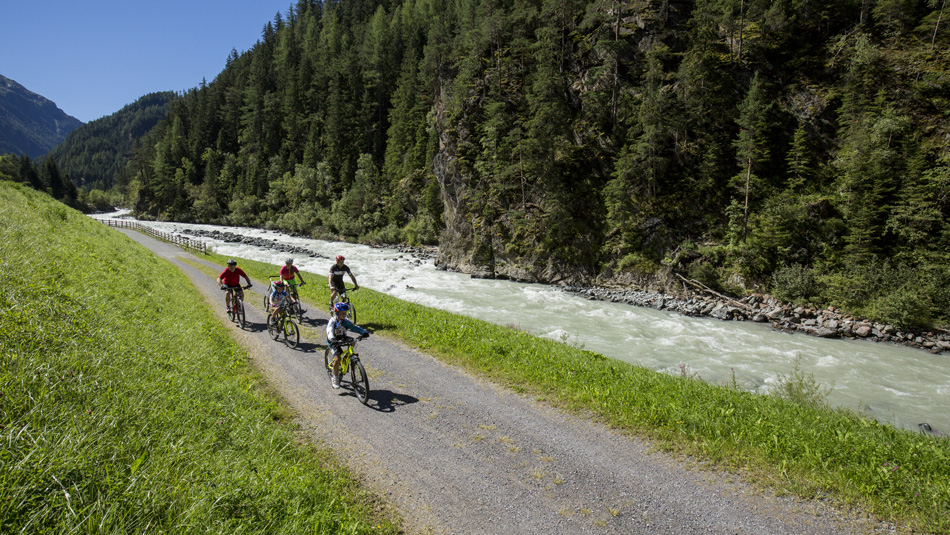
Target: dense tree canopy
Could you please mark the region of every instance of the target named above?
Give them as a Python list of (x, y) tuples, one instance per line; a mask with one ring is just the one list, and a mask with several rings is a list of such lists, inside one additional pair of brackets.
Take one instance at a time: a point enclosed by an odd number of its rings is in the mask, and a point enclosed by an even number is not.
[(948, 228), (947, 76), (950, 54), (942, 3), (917, 0), (479, 0), (302, 1), (265, 24), (260, 41), (245, 54), (233, 53), (218, 78), (177, 98), (167, 116), (136, 149), (122, 179), (140, 214), (157, 218), (263, 226), (311, 234), (381, 242), (438, 243), (444, 264), (495, 275), (546, 281), (635, 277), (674, 270), (722, 290), (765, 289), (787, 298), (839, 306), (893, 320), (900, 303), (923, 303), (914, 314), (894, 320), (909, 326), (929, 324), (948, 310)]

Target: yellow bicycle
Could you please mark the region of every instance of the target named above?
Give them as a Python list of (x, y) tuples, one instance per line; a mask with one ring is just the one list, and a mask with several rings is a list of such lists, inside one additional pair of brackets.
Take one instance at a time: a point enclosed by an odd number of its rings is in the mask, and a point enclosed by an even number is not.
[(365, 406), (368, 402), (370, 389), (367, 374), (358, 354), (355, 349), (357, 340), (351, 337), (346, 337), (341, 341), (332, 343), (326, 348), (324, 357), (327, 376), (332, 382), (333, 372), (333, 348), (341, 348), (340, 370), (341, 378), (349, 372), (351, 379), (351, 385), (358, 400)]
[(271, 311), (268, 316), (266, 321), (269, 334), (275, 341), (282, 337), (285, 344), (292, 349), (296, 348), (299, 342), (299, 328), (290, 316), (286, 302), (281, 306)]

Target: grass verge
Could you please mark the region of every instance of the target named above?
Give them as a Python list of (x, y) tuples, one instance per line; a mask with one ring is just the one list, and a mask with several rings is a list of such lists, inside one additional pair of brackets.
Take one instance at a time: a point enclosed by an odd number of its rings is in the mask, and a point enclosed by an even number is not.
[(339, 464), (331, 451), (301, 442), (282, 405), (266, 394), (243, 352), (184, 275), (124, 236), (32, 190), (0, 180), (0, 502), (0, 533), (114, 532), (119, 533), (396, 533), (400, 531)]
[[(550, 340), (538, 338), (519, 330), (405, 302), (365, 288), (351, 294), (361, 325), (398, 338), (454, 364), (562, 407), (592, 415), (609, 425), (655, 439), (661, 447), (718, 464), (776, 488), (806, 497), (831, 497), (845, 504), (855, 504), (885, 519), (937, 534), (950, 531), (950, 439), (900, 430), (846, 410), (831, 409), (818, 403), (800, 403), (744, 392), (729, 386), (712, 385), (689, 377), (673, 377)], [(301, 298), (322, 310), (330, 295), (323, 275), (304, 274), (311, 283), (301, 289)], [(239, 265), (255, 280), (264, 280), (278, 268), (261, 262), (241, 260)], [(226, 258), (212, 255), (212, 259), (223, 265)]]

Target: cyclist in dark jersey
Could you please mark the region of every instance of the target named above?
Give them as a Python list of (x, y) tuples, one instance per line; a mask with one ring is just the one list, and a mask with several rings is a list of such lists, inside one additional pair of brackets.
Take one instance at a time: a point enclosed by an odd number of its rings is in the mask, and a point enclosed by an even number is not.
[[(239, 297), (243, 300), (244, 294), (240, 284), (241, 276), (247, 281), (247, 287), (250, 288), (252, 284), (249, 278), (243, 270), (237, 267), (237, 263), (234, 259), (229, 259), (225, 270), (221, 272), (218, 278), (219, 285), (225, 288), (234, 288)], [(230, 296), (230, 291), (226, 295), (226, 302), (227, 310), (231, 309)]]
[(351, 270), (344, 262), (344, 257), (340, 255), (336, 257), (336, 261), (331, 267), (328, 279), (328, 284), (331, 288), (331, 292), (329, 306), (332, 310), (338, 293), (345, 290), (343, 276), (348, 274), (354, 285), (354, 290), (360, 288)]

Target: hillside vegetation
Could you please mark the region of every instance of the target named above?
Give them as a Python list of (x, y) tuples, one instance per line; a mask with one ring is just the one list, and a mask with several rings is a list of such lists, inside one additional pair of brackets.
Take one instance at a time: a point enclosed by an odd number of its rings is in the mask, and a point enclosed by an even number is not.
[(0, 441), (0, 533), (397, 533), (398, 529), (374, 512), (373, 504), (334, 461), (334, 453), (301, 445), (281, 406), (272, 398), (249, 367), (247, 356), (183, 274), (120, 234), (43, 195), (16, 184), (0, 181)]
[(173, 91), (147, 94), (114, 113), (83, 125), (72, 132), (43, 158), (39, 159), (40, 165), (45, 158), (53, 158), (61, 169), (71, 177), (77, 186), (105, 190), (109, 189), (117, 182), (117, 178), (126, 168), (134, 145), (166, 115), (170, 104), (177, 96)]
[(256, 226), (367, 241), (440, 244), (440, 264), (486, 276), (552, 282), (669, 284), (673, 271), (723, 291), (768, 291), (785, 300), (835, 306), (910, 330), (946, 324), (950, 308), (948, 111), (950, 48), (944, 0), (500, 0), (301, 1), (266, 24), (259, 42), (245, 54), (233, 54), (214, 82), (185, 93), (133, 156), (129, 174), (121, 184), (141, 217)]

